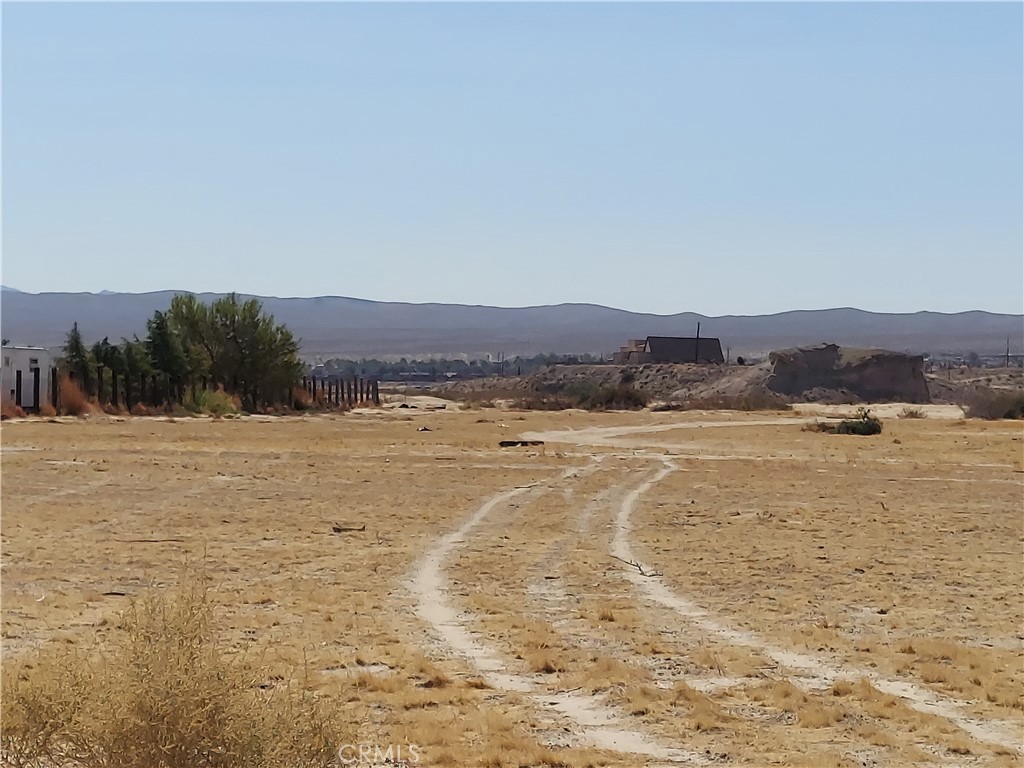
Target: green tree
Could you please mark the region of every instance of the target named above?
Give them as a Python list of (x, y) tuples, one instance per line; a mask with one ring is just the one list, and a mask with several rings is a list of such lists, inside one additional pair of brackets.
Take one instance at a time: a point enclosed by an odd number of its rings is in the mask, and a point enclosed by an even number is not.
[(93, 364), (78, 327), (78, 323), (76, 321), (67, 335), (64, 347), (64, 366), (66, 371), (72, 375), (84, 393), (91, 396), (94, 392), (95, 379), (92, 368)]
[(168, 314), (157, 310), (147, 324), (148, 335), (145, 341), (145, 346), (152, 366), (155, 371), (165, 376), (167, 388), (164, 393), (167, 400), (174, 399), (180, 392), (189, 374), (188, 361), (181, 342), (176, 331), (171, 324)]
[(302, 372), (298, 343), (288, 329), (263, 312), (262, 305), (254, 299), (243, 301), (234, 293), (206, 305), (191, 295), (178, 295), (173, 300), (167, 314), (169, 331), (178, 339), (188, 377), (208, 376), (214, 385), (221, 385), (240, 396), (246, 408), (253, 410), (262, 405), (272, 403), (293, 386)]
[(298, 342), (286, 326), (275, 323), (274, 318), (263, 313), (261, 304), (253, 299), (241, 302), (235, 293), (213, 302), (211, 314), (216, 337), (221, 347), (221, 353), (214, 363), (214, 369), (236, 389), (246, 407), (252, 410), (261, 404), (272, 403), (278, 395), (292, 387), (302, 371)]
[(217, 355), (217, 338), (210, 307), (189, 294), (180, 294), (173, 297), (168, 313), (170, 322), (178, 336), (185, 356), (189, 379), (193, 380), (210, 375), (213, 362)]

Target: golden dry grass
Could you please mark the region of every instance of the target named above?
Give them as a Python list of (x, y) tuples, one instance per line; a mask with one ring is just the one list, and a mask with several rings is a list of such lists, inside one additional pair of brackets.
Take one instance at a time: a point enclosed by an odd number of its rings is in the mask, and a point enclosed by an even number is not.
[[(405, 586), (418, 559), (491, 495), (516, 486), (537, 485), (530, 495), (493, 511), (444, 562), (452, 602), (470, 630), (516, 673), (548, 692), (579, 690), (604, 702), (625, 726), (733, 763), (794, 765), (913, 764), (945, 758), (1011, 766), (1015, 757), (970, 737), (939, 716), (922, 714), (865, 681), (838, 681), (828, 690), (809, 690), (754, 647), (731, 644), (642, 599), (624, 575), (631, 567), (608, 556), (622, 497), (661, 465), (633, 448), (670, 452), (680, 469), (649, 490), (633, 512), (633, 549), (643, 562), (663, 572), (666, 583), (739, 629), (750, 629), (778, 646), (825, 655), (841, 666), (866, 667), (964, 701), (975, 716), (1022, 724), (1020, 553), (1020, 431), (1004, 425), (909, 420), (888, 422), (882, 437), (839, 437), (805, 433), (793, 424), (670, 431), (622, 437), (619, 445), (581, 447), (551, 443), (535, 450), (499, 450), (497, 440), (532, 430), (674, 424), (708, 414), (618, 414), (433, 412), (393, 410), (283, 419), (106, 419), (11, 423), (3, 426), (4, 669), (21, 669), (26, 679), (4, 678), (5, 705), (19, 684), (50, 691), (32, 672), (63, 652), (83, 657), (120, 648), (128, 600), (172, 595), (200, 567), (213, 623), (211, 637), (227, 659), (250, 659), (272, 690), (305, 692), (337, 719), (339, 739), (384, 745), (417, 744), (429, 765), (638, 765), (644, 758), (587, 747), (580, 729), (524, 696), (501, 689), (430, 634)], [(592, 473), (561, 481), (563, 470), (588, 466), (594, 456), (604, 458)]]
[(62, 375), (59, 380), (58, 387), (58, 404), (63, 414), (75, 416), (83, 416), (96, 410), (76, 382), (66, 375)]
[(104, 649), (56, 645), (3, 666), (3, 760), (16, 766), (106, 766), (124, 768), (147, 765), (186, 768), (192, 766), (327, 766), (335, 763), (337, 744), (351, 741), (351, 725), (342, 726), (312, 691), (271, 674), (254, 654), (227, 652), (216, 635), (216, 622), (206, 588), (198, 576), (183, 589), (169, 593), (147, 592), (131, 603)]

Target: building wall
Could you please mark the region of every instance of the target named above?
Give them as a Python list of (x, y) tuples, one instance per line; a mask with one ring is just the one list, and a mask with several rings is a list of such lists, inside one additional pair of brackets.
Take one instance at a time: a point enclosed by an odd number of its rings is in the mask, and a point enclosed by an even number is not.
[[(51, 359), (48, 350), (41, 348), (11, 347), (3, 347), (0, 359), (0, 394), (4, 399), (27, 409), (36, 409), (43, 403), (50, 401)], [(33, 400), (33, 368), (38, 368), (40, 373), (39, 394), (39, 403)], [(21, 370), (21, 402), (17, 402), (16, 393), (17, 371)]]

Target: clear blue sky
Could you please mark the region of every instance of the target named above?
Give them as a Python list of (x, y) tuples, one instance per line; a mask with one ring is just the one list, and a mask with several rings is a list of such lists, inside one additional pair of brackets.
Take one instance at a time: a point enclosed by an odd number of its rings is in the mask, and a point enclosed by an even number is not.
[(835, 305), (887, 311), (984, 309), (1020, 313), (1024, 302), (1024, 94), (1021, 4), (250, 4), (174, 4), (44, 5), (3, 3), (3, 284), (30, 291), (234, 290), (267, 295), (344, 295), (386, 300), (522, 305), (587, 301), (643, 311), (747, 314)]

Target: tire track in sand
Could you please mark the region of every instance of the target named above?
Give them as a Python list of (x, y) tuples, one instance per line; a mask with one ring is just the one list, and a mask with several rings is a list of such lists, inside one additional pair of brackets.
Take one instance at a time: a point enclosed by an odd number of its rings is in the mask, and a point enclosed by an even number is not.
[[(1021, 736), (1011, 724), (1001, 721), (988, 720), (967, 714), (955, 700), (920, 687), (912, 682), (887, 678), (869, 670), (831, 664), (824, 659), (809, 654), (787, 650), (770, 643), (752, 632), (733, 629), (704, 608), (675, 592), (658, 576), (643, 576), (637, 571), (624, 571), (624, 575), (650, 600), (668, 608), (707, 632), (735, 645), (753, 649), (794, 673), (793, 682), (808, 691), (825, 690), (840, 680), (855, 681), (865, 677), (878, 690), (899, 698), (915, 711), (944, 718), (979, 741), (1021, 753)], [(677, 469), (670, 461), (664, 461), (665, 465), (657, 474), (630, 492), (623, 500), (616, 515), (611, 554), (624, 560), (637, 562), (629, 543), (631, 527), (630, 517), (640, 497), (652, 487)]]
[[(546, 710), (554, 709), (579, 727), (581, 741), (595, 748), (640, 755), (667, 763), (707, 764), (706, 757), (697, 753), (667, 746), (646, 733), (617, 725), (620, 716), (596, 697), (575, 691), (550, 692), (527, 675), (513, 673), (501, 656), (469, 630), (474, 615), (455, 609), (448, 597), (449, 589), (443, 563), (461, 546), (465, 544), (471, 532), (499, 507), (523, 496), (538, 498), (551, 490), (551, 486), (540, 483), (501, 492), (490, 497), (457, 528), (441, 538), (425, 556), (418, 561), (407, 584), (415, 599), (417, 613), (430, 627), (450, 655), (468, 660), (488, 684), (498, 689), (527, 696)], [(567, 469), (558, 479), (562, 482), (590, 474), (597, 470), (601, 459), (596, 459), (584, 467)]]

